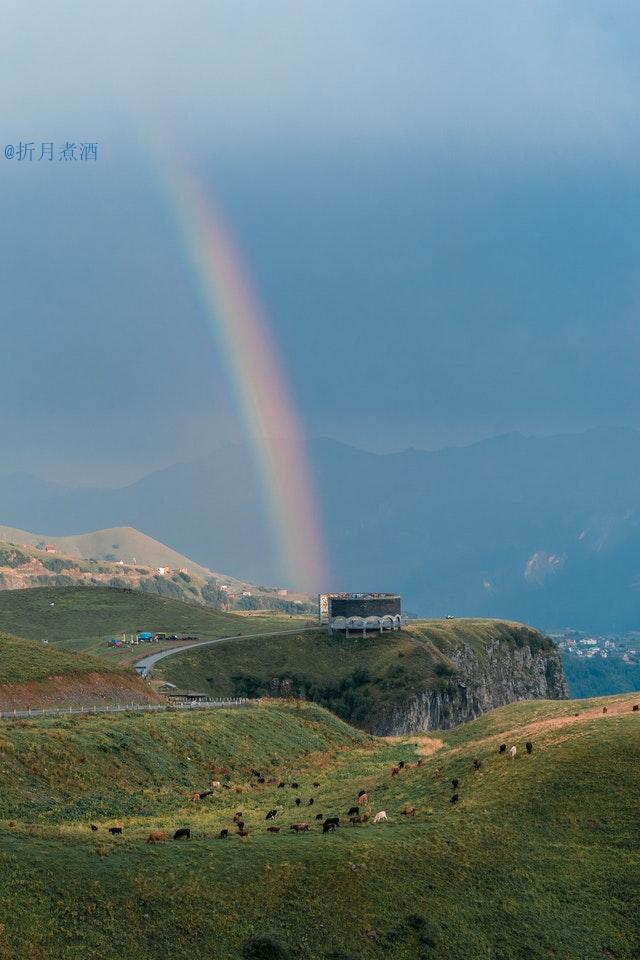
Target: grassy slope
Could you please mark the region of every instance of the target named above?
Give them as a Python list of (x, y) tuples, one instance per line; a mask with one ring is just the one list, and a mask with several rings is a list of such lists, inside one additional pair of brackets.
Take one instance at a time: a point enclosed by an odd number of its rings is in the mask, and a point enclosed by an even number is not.
[[(444, 735), (442, 746), (419, 766), (390, 778), (391, 761), (415, 758), (415, 737), (396, 743), (372, 740), (315, 707), (271, 706), (193, 716), (67, 718), (1, 726), (0, 763), (6, 789), (0, 799), (0, 815), (18, 821), (0, 828), (0, 960), (82, 960), (86, 957), (181, 960), (197, 956), (239, 960), (241, 945), (252, 932), (275, 928), (292, 946), (296, 960), (316, 960), (340, 949), (363, 960), (440, 957), (449, 960), (601, 960), (602, 955), (631, 960), (640, 948), (637, 921), (640, 875), (637, 858), (640, 720), (628, 698), (608, 698), (609, 714), (603, 717), (600, 703), (532, 702), (505, 707)], [(290, 790), (248, 787), (251, 766), (287, 780), (298, 778), (302, 797), (317, 796), (316, 811), (345, 814), (359, 788), (367, 788), (375, 809), (386, 809), (390, 823), (341, 828), (335, 835), (322, 836), (314, 820), (311, 835), (266, 834), (264, 811), (285, 805), (282, 827), (300, 818)], [(186, 803), (183, 792), (206, 785), (211, 771), (247, 789), (240, 795), (224, 790), (198, 805)], [(147, 830), (191, 825), (195, 836), (189, 843), (145, 844)], [(407, 918), (414, 913), (440, 926), (439, 945), (422, 948)], [(239, 808), (252, 830), (250, 839), (211, 840)], [(503, 737), (521, 748), (515, 762), (496, 753)], [(460, 778), (460, 804), (448, 804), (452, 776)], [(112, 839), (103, 827), (117, 821), (125, 826), (123, 838)], [(418, 807), (415, 820), (399, 815), (407, 801)], [(427, 752), (440, 742), (420, 737), (420, 749)], [(522, 755), (526, 738), (535, 741), (533, 756)], [(88, 829), (89, 818), (101, 825), (97, 834)], [(480, 757), (482, 768), (474, 772), (471, 759)]]
[[(45, 638), (69, 650), (98, 654), (119, 663), (128, 663), (142, 656), (147, 648), (135, 647), (133, 651), (107, 648), (105, 641), (106, 636), (145, 630), (196, 635), (202, 639), (212, 639), (222, 636), (291, 628), (293, 620), (289, 616), (259, 615), (248, 617), (225, 613), (197, 605), (136, 591), (130, 592), (109, 588), (44, 587), (25, 590), (0, 591), (0, 630), (35, 639)], [(161, 644), (149, 648), (153, 653), (164, 648)]]
[(92, 673), (98, 670), (102, 672), (117, 672), (117, 666), (100, 661), (87, 655), (65, 652), (44, 644), (0, 633), (0, 684), (32, 682), (47, 679), (53, 675)]
[[(138, 564), (147, 564), (153, 566), (168, 566), (175, 569), (186, 567), (191, 572), (204, 577), (221, 576), (185, 557), (164, 544), (131, 527), (116, 527), (79, 535), (55, 537), (36, 534), (14, 528), (0, 526), (0, 540), (5, 540), (19, 545), (26, 544), (35, 547), (38, 543), (47, 542), (54, 543), (59, 553), (68, 556), (101, 559), (108, 555), (132, 564), (133, 556)], [(238, 582), (231, 578), (226, 582)]]
[[(504, 621), (461, 619), (453, 621), (421, 621), (411, 625), (407, 631), (368, 636), (366, 640), (357, 637), (329, 636), (323, 631), (244, 642), (240, 647), (231, 643), (192, 651), (170, 658), (158, 665), (156, 674), (180, 686), (207, 690), (217, 695), (269, 693), (272, 678), (292, 677), (295, 688), (323, 687), (328, 695), (322, 701), (357, 723), (366, 716), (371, 721), (390, 704), (401, 702), (418, 690), (446, 683), (450, 664), (448, 656), (453, 648), (465, 642), (481, 657), (488, 637), (552, 647), (551, 641), (529, 627)], [(370, 677), (357, 685), (358, 702), (345, 700), (341, 683), (364, 669)], [(332, 683), (335, 691), (326, 689)]]

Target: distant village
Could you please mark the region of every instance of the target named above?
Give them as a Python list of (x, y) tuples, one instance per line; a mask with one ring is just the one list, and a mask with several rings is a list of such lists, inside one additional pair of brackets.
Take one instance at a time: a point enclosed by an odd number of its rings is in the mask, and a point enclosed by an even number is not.
[(611, 657), (618, 658), (629, 665), (640, 665), (640, 635), (636, 632), (625, 634), (621, 636), (587, 635), (575, 630), (569, 630), (550, 634), (564, 654), (586, 659), (598, 658), (607, 659)]

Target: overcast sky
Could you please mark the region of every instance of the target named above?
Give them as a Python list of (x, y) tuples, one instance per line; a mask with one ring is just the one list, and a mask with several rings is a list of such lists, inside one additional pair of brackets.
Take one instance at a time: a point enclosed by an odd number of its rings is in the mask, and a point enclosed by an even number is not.
[[(173, 149), (197, 170), (220, 204), (242, 250), (267, 313), (305, 430), (378, 451), (461, 443), (513, 429), (543, 434), (610, 423), (640, 425), (640, 232), (640, 12), (634, 3), (382, 0), (110, 2), (4, 0), (0, 10), (0, 272), (2, 295), (1, 469), (24, 469), (62, 480), (120, 482), (246, 435), (159, 173)], [(5, 145), (69, 141), (98, 141), (95, 163), (21, 162), (4, 158)]]

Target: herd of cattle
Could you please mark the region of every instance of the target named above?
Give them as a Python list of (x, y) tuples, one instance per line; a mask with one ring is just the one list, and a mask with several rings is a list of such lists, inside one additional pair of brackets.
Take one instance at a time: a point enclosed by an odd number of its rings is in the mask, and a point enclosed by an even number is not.
[[(352, 826), (369, 823), (378, 824), (389, 819), (384, 809), (372, 815), (372, 809), (367, 791), (361, 788), (345, 817)], [(218, 834), (218, 839), (227, 839), (234, 827), (236, 836), (246, 838), (251, 834), (242, 811), (237, 811), (231, 819), (232, 826), (221, 829)], [(321, 821), (322, 834), (333, 833), (341, 824), (341, 816), (326, 816), (322, 813), (317, 813), (314, 818), (316, 822)], [(230, 785), (214, 779), (208, 790), (191, 792), (190, 801), (197, 802), (219, 790), (232, 789)], [(415, 763), (401, 761), (391, 767), (390, 776), (395, 777), (415, 766), (420, 767), (425, 761), (419, 758)], [(277, 807), (266, 811), (264, 819), (268, 824), (266, 831), (276, 835), (282, 828), (272, 822), (280, 815)], [(163, 830), (152, 830), (147, 837), (147, 844), (167, 841), (167, 833)], [(291, 823), (288, 829), (296, 834), (309, 832), (312, 826), (308, 821)], [(191, 828), (179, 827), (172, 835), (172, 840), (191, 839)], [(449, 802), (456, 805), (460, 799), (458, 778), (453, 778), (451, 782), (452, 792)], [(275, 779), (266, 780), (258, 770), (251, 770), (256, 785), (276, 785)], [(515, 744), (507, 750), (507, 743), (501, 743), (498, 749), (498, 754), (507, 754), (512, 761), (518, 753)], [(399, 813), (406, 817), (415, 817), (417, 807), (406, 804)], [(300, 784), (295, 781), (288, 784), (280, 780), (277, 784), (277, 789), (299, 789)], [(111, 826), (106, 828), (113, 836), (123, 834), (123, 826)], [(472, 760), (473, 769), (477, 771), (482, 768), (482, 761), (477, 757)], [(533, 743), (527, 740), (525, 748), (527, 754), (533, 753)], [(434, 779), (440, 780), (443, 774), (437, 767), (433, 772)], [(315, 797), (310, 797), (304, 805), (312, 808), (315, 804)], [(300, 808), (304, 802), (299, 796), (294, 801), (295, 808)], [(94, 832), (99, 829), (97, 825), (91, 823), (90, 828)], [(238, 793), (243, 792), (244, 787), (235, 787)], [(313, 786), (319, 788), (321, 783), (314, 781)]]

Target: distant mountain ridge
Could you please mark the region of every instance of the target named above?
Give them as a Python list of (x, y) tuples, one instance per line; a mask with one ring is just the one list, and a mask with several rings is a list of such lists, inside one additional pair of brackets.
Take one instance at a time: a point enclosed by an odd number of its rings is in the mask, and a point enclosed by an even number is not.
[[(640, 617), (640, 432), (629, 428), (599, 428), (582, 433), (539, 438), (510, 433), (465, 447), (377, 455), (329, 440), (311, 441), (309, 451), (331, 563), (331, 580), (318, 588), (399, 590), (408, 612), (432, 617), (448, 614), (508, 618), (532, 623), (544, 629), (571, 624), (593, 631), (638, 628)], [(279, 567), (260, 478), (256, 475), (250, 448), (238, 445), (153, 473), (129, 486), (117, 489), (69, 489), (32, 478), (0, 477), (0, 510), (5, 523), (39, 529), (63, 529), (68, 532), (125, 524), (141, 529), (213, 569), (222, 569), (253, 582), (282, 584), (286, 573)]]

